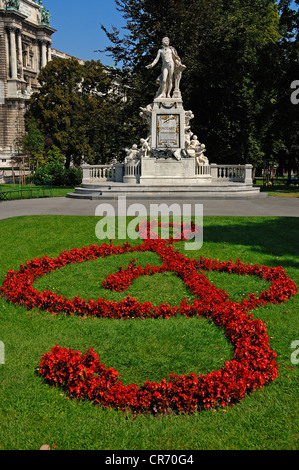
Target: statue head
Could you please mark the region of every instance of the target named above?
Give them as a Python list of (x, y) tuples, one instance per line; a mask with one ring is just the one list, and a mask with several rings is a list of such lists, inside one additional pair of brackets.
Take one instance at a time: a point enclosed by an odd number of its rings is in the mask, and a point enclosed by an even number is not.
[(169, 38), (168, 37), (164, 37), (162, 40), (162, 45), (165, 46), (169, 46), (170, 42)]

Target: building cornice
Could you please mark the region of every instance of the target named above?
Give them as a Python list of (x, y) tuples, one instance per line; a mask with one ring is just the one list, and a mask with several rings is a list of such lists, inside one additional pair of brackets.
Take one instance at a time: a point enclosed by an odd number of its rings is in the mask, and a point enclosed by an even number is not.
[[(8, 10), (4, 8), (4, 3), (2, 0), (2, 7), (1, 4), (1, 0), (0, 1), (0, 15), (4, 22), (11, 21), (25, 23), (36, 30), (40, 30), (46, 34), (51, 35), (57, 31), (57, 30), (46, 23), (41, 23), (39, 17), (40, 9), (43, 7), (32, 0), (21, 0), (20, 9), (22, 4), (29, 7), (28, 14), (26, 14), (26, 9), (22, 11), (13, 8)], [(32, 17), (36, 14), (35, 18)]]

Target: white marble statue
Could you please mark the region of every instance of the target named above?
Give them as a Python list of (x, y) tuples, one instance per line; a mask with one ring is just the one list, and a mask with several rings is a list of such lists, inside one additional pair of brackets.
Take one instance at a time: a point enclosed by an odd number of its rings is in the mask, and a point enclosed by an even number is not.
[(181, 77), (182, 73), (186, 66), (182, 64), (180, 59), (176, 51), (170, 44), (169, 38), (165, 37), (162, 41), (162, 46), (159, 50), (155, 59), (152, 63), (146, 66), (148, 69), (154, 67), (158, 62), (161, 57), (162, 63), (162, 72), (158, 79), (160, 86), (156, 96), (156, 98), (169, 98), (174, 85), (174, 97), (182, 97), (179, 89)]
[(196, 135), (193, 135), (192, 138), (187, 146), (187, 152), (189, 156), (189, 157), (197, 159), (196, 160), (197, 165), (201, 166), (202, 165), (208, 165), (209, 163), (208, 158), (203, 154), (206, 150), (205, 145), (200, 143)]
[(199, 148), (200, 144), (197, 138), (197, 136), (193, 135), (192, 139), (190, 139), (189, 143), (187, 146), (187, 152), (190, 157), (195, 158)]
[(146, 108), (142, 107), (138, 108), (141, 110), (139, 114), (140, 118), (141, 117), (147, 122), (148, 126), (150, 125), (151, 121), (152, 112), (153, 108), (153, 104), (150, 104), (145, 107)]
[(140, 143), (141, 147), (138, 153), (138, 157), (141, 159), (142, 158), (146, 158), (150, 156), (150, 152), (151, 150), (149, 141), (150, 139), (150, 137), (146, 138), (148, 139), (140, 139)]
[(134, 160), (138, 160), (138, 154), (139, 152), (137, 144), (133, 144), (132, 147), (133, 148), (125, 148), (124, 150), (126, 151), (125, 164), (127, 164), (133, 161)]
[(189, 130), (190, 128), (190, 120), (194, 118), (194, 116), (193, 112), (189, 110), (190, 111), (185, 111), (185, 131)]
[(198, 165), (209, 165), (209, 161), (207, 157), (204, 154), (204, 153), (206, 150), (205, 146), (204, 144), (200, 144), (199, 151), (197, 155), (196, 156), (196, 160)]

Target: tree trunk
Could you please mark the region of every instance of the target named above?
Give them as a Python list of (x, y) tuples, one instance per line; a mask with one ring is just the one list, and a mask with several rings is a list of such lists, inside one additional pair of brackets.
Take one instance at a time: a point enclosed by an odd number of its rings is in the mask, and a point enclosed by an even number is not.
[(68, 169), (69, 169), (71, 161), (71, 156), (70, 154), (66, 154), (65, 168)]

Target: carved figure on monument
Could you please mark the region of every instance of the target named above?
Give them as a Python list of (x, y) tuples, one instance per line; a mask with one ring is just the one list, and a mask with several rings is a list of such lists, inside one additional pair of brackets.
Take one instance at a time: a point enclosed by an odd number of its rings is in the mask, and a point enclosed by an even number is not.
[(25, 90), (23, 95), (25, 96), (23, 97), (29, 99), (33, 93), (33, 92), (32, 88), (28, 85), (27, 84), (26, 90)]
[(194, 118), (194, 116), (193, 112), (189, 110), (190, 111), (185, 111), (185, 129), (186, 131), (190, 129), (190, 120)]
[(146, 108), (140, 107), (139, 109), (141, 110), (139, 114), (139, 116), (143, 118), (147, 123), (150, 128), (152, 112), (153, 108), (153, 104), (150, 104), (145, 107)]
[(145, 67), (149, 69), (154, 67), (158, 62), (161, 57), (162, 63), (162, 72), (157, 80), (160, 86), (157, 93), (156, 98), (170, 98), (170, 96), (173, 86), (175, 87), (174, 93), (175, 97), (180, 98), (181, 94), (179, 89), (181, 77), (182, 73), (186, 66), (182, 64), (180, 59), (176, 51), (170, 44), (169, 38), (165, 37), (162, 41), (162, 48), (160, 48), (154, 61), (150, 64)]
[(209, 161), (207, 157), (204, 154), (205, 150), (206, 152), (205, 146), (204, 144), (200, 144), (199, 152), (198, 155), (196, 155), (197, 164), (200, 166), (201, 165), (209, 165)]
[(199, 148), (200, 144), (197, 138), (197, 136), (193, 135), (193, 136), (189, 143), (187, 147), (187, 152), (190, 157), (195, 158), (196, 154), (197, 153), (198, 153)]
[(189, 149), (188, 148), (190, 144), (193, 133), (190, 128), (191, 128), (190, 124), (190, 120), (194, 118), (194, 116), (193, 112), (189, 110), (190, 111), (185, 111), (185, 149)]
[(149, 142), (150, 138), (149, 136), (147, 139), (140, 139), (141, 148), (140, 149), (138, 153), (138, 157), (141, 158), (139, 159), (149, 157), (150, 152), (151, 150)]
[(192, 139), (189, 144), (187, 148), (187, 152), (191, 158), (196, 158), (197, 165), (202, 166), (202, 165), (206, 165), (210, 164), (208, 158), (203, 154), (206, 150), (205, 145), (200, 143), (196, 135), (193, 135)]
[(189, 149), (188, 148), (190, 144), (191, 140), (193, 134), (191, 130), (187, 130), (189, 131), (185, 132), (185, 149)]
[(137, 161), (139, 159), (138, 156), (139, 151), (138, 148), (137, 144), (133, 144), (132, 147), (133, 148), (125, 148), (124, 150), (126, 151), (125, 164), (129, 164), (128, 163), (133, 161), (133, 160)]
[[(177, 152), (175, 156), (174, 153), (174, 152), (171, 147), (168, 146), (166, 143), (163, 149), (152, 149), (151, 151), (153, 156), (157, 159), (166, 159), (174, 157), (175, 158), (178, 160), (180, 159), (180, 155), (177, 154)], [(178, 150), (180, 154), (180, 149), (178, 149)]]

